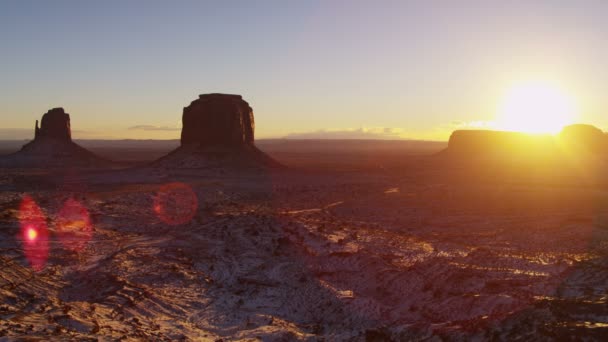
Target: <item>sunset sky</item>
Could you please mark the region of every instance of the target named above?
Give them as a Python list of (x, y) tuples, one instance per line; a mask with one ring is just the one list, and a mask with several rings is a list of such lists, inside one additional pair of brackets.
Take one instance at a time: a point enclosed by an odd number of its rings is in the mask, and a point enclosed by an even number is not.
[[(453, 129), (468, 127), (491, 127), (505, 107), (522, 109), (527, 103), (504, 104), (506, 96), (520, 85), (538, 81), (565, 95), (573, 112), (568, 122), (584, 122), (608, 129), (608, 1), (199, 1), (0, 1), (0, 139), (32, 138), (34, 121), (50, 108), (62, 106), (71, 114), (75, 138), (178, 139), (182, 109), (201, 93), (220, 92), (241, 94), (254, 108), (257, 138), (286, 137), (406, 138), (446, 140)], [(516, 120), (533, 120), (537, 127), (550, 119), (550, 114), (534, 119), (535, 112), (523, 115)], [(542, 104), (529, 107), (542, 112)]]

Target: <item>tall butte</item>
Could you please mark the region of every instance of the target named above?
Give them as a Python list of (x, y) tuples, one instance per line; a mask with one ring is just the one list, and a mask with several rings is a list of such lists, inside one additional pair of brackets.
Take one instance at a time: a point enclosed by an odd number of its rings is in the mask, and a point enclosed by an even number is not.
[(269, 168), (280, 167), (280, 164), (258, 149), (254, 143), (254, 118), (253, 111), (249, 104), (239, 95), (213, 93), (201, 95), (188, 106), (183, 109), (182, 121), (181, 146), (156, 162), (158, 166), (176, 168), (229, 169)]
[(35, 133), (35, 140), (40, 139), (48, 139), (46, 138), (54, 139), (58, 141), (71, 142), (71, 133), (70, 118), (69, 114), (65, 112), (63, 108), (53, 108), (42, 116), (41, 125), (42, 126), (38, 127), (38, 120), (36, 120)]
[(40, 123), (36, 120), (34, 135), (34, 139), (22, 147), (20, 151), (4, 157), (0, 161), (0, 165), (7, 167), (41, 167), (45, 168), (50, 167), (62, 168), (67, 167), (82, 167), (101, 166), (109, 163), (84, 148), (73, 142), (71, 136), (71, 130), (70, 115), (65, 112), (63, 108), (53, 108), (43, 115)]
[(196, 144), (200, 146), (253, 146), (254, 142), (254, 123), (253, 110), (245, 100), (239, 95), (219, 94), (201, 94), (197, 100), (192, 101), (190, 105), (184, 108), (183, 112), (182, 121), (183, 127), (181, 135), (181, 144), (184, 145)]

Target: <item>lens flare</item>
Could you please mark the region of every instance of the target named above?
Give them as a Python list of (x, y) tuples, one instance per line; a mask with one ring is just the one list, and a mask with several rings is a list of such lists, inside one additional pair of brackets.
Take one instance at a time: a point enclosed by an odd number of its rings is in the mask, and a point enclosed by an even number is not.
[(30, 241), (35, 241), (38, 235), (37, 230), (31, 227), (27, 229), (27, 239)]
[(21, 232), (21, 237), (24, 253), (29, 263), (34, 270), (39, 271), (43, 269), (48, 258), (49, 250), (49, 244), (48, 239), (49, 235), (46, 223), (46, 217), (34, 199), (28, 195), (24, 195), (19, 208), (18, 218), (20, 222)]
[(153, 210), (157, 217), (162, 221), (171, 225), (178, 225), (187, 223), (191, 221), (195, 215), (198, 208), (198, 200), (196, 195), (189, 185), (178, 182), (162, 185), (154, 199)]
[(69, 198), (64, 204), (57, 217), (56, 226), (58, 234), (65, 248), (75, 251), (78, 251), (85, 247), (87, 243), (91, 240), (93, 233), (93, 228), (89, 213), (86, 207), (74, 198)]

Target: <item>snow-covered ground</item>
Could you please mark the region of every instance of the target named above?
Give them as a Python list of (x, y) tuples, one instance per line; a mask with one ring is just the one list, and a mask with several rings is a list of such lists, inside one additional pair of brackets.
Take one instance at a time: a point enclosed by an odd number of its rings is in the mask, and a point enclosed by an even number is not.
[[(423, 340), (431, 338), (528, 340), (576, 337), (601, 338), (608, 328), (608, 259), (608, 193), (600, 189), (571, 186), (543, 186), (501, 182), (465, 183), (418, 169), (400, 174), (377, 172), (338, 174), (283, 170), (204, 174), (195, 170), (130, 170), (62, 177), (6, 170), (0, 180), (0, 335), (9, 338), (53, 339), (237, 340)], [(29, 195), (40, 209), (48, 229), (48, 257), (38, 270), (27, 257), (28, 235), (23, 235), (23, 222), (38, 222), (19, 209), (25, 197)], [(82, 235), (62, 235), (62, 208), (70, 198), (87, 209), (94, 234), (87, 242)], [(80, 239), (83, 248), (70, 248)]]

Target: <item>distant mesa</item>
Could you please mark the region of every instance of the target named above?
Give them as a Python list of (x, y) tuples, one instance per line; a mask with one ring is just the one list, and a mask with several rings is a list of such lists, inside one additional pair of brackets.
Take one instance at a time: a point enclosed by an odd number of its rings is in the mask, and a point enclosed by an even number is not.
[(173, 168), (233, 169), (244, 168), (269, 168), (280, 167), (281, 165), (256, 147), (254, 143), (254, 118), (253, 111), (249, 104), (239, 95), (213, 93), (201, 95), (183, 110), (182, 123), (181, 146), (164, 157), (155, 162), (157, 166)]
[(608, 152), (608, 135), (598, 128), (594, 126), (586, 124), (574, 124), (563, 128), (558, 137), (561, 144), (566, 146), (571, 149), (585, 150), (585, 151), (593, 153), (603, 153)]
[(566, 126), (558, 136), (544, 135), (536, 135), (518, 132), (486, 130), (456, 130), (451, 134), (447, 148), (439, 154), (465, 160), (478, 159), (506, 160), (523, 159), (534, 160), (540, 158), (562, 157), (567, 155), (572, 156), (572, 152), (576, 152), (576, 156), (580, 156), (582, 152), (590, 152), (597, 154), (608, 152), (608, 136), (601, 130), (591, 125), (581, 124)]
[(525, 156), (543, 155), (554, 150), (554, 142), (552, 136), (536, 136), (518, 132), (486, 130), (456, 130), (451, 135), (449, 140), (447, 149), (442, 152), (442, 154), (465, 159), (498, 159), (511, 158), (514, 156)]
[(71, 167), (93, 167), (106, 165), (110, 163), (82, 147), (72, 141), (71, 132), (70, 115), (65, 112), (63, 108), (53, 108), (43, 115), (40, 123), (36, 120), (34, 135), (34, 139), (22, 147), (20, 151), (3, 157), (0, 161), (0, 166), (5, 167), (39, 167), (43, 168), (52, 167), (58, 168)]

